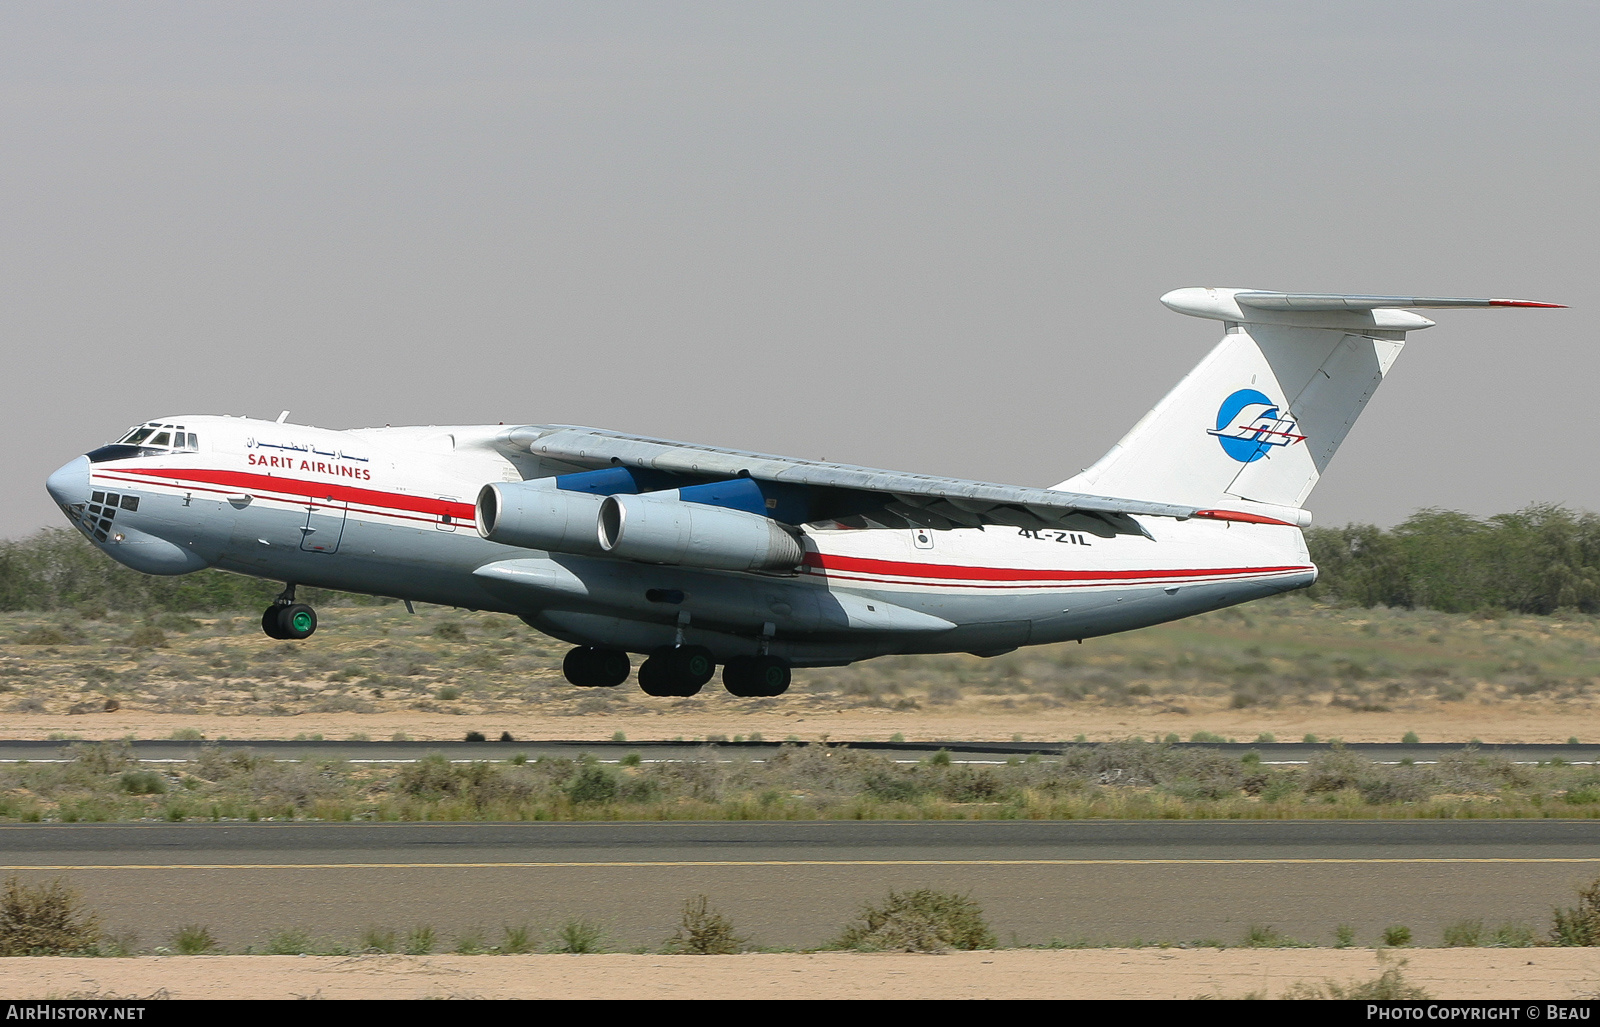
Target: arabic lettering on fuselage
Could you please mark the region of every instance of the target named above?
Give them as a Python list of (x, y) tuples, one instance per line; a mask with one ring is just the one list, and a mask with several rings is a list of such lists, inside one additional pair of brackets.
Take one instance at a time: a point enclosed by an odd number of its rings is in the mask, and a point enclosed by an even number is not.
[(342, 461), (369, 463), (369, 458), (346, 454), (341, 450), (319, 451), (311, 443), (267, 442), (251, 437), (246, 440), (246, 448), (252, 450), (273, 449), (288, 453), (303, 453), (330, 458), (333, 462), (286, 455), (282, 456), (251, 452), (247, 453), (247, 463), (253, 467), (302, 471), (365, 480), (371, 480), (370, 469), (352, 466)]

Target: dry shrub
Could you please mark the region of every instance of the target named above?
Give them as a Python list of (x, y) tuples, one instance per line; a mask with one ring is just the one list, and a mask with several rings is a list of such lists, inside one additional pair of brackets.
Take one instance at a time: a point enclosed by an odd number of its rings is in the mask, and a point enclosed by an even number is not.
[(710, 907), (708, 897), (702, 894), (686, 902), (677, 932), (667, 942), (667, 950), (672, 953), (709, 955), (738, 953), (745, 940), (735, 935), (731, 922), (726, 916)]
[(171, 935), (169, 942), (172, 951), (182, 955), (200, 955), (219, 950), (219, 944), (207, 925), (190, 924), (182, 927)]
[(876, 951), (941, 952), (948, 948), (971, 950), (993, 948), (996, 942), (977, 903), (968, 896), (925, 889), (902, 892), (890, 891), (883, 903), (863, 905), (858, 922), (850, 924), (834, 945), (839, 948)]
[(1320, 986), (1297, 982), (1284, 993), (1282, 998), (1296, 1000), (1390, 1001), (1423, 1000), (1430, 997), (1425, 990), (1406, 981), (1401, 972), (1407, 961), (1401, 960), (1396, 964), (1388, 966), (1378, 977), (1365, 981), (1353, 980), (1343, 985), (1328, 979)]
[(137, 648), (163, 648), (167, 646), (167, 639), (163, 630), (152, 624), (144, 624), (134, 629), (130, 635), (122, 643)]
[(1554, 924), (1550, 933), (1552, 941), (1558, 946), (1600, 946), (1600, 877), (1578, 890), (1579, 906), (1553, 910)]
[(7, 879), (0, 897), (0, 956), (56, 955), (91, 952), (103, 936), (98, 916), (82, 907), (78, 894), (58, 879), (47, 885), (26, 885), (14, 876)]
[(70, 628), (65, 629), (51, 625), (42, 625), (22, 633), (16, 639), (16, 644), (27, 645), (53, 646), (81, 644), (84, 640), (82, 633)]
[(110, 774), (117, 773), (137, 764), (138, 758), (133, 746), (126, 740), (97, 743), (77, 743), (69, 747), (70, 757), (91, 774)]

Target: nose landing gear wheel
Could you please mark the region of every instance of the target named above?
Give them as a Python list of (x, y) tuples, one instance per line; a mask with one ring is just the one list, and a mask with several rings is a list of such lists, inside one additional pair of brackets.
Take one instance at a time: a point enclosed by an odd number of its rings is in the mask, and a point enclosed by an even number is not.
[(682, 646), (657, 651), (640, 666), (638, 676), (640, 687), (647, 694), (660, 697), (673, 696), (684, 697), (696, 695), (715, 673), (715, 661), (710, 651), (702, 646)]
[(771, 656), (735, 657), (725, 665), (723, 671), (724, 686), (730, 694), (739, 697), (772, 697), (784, 694), (790, 683), (790, 669), (784, 660)]
[(565, 677), (571, 684), (581, 687), (614, 687), (623, 683), (628, 677), (632, 669), (627, 652), (589, 647), (578, 647), (570, 651), (565, 658), (563, 668)]

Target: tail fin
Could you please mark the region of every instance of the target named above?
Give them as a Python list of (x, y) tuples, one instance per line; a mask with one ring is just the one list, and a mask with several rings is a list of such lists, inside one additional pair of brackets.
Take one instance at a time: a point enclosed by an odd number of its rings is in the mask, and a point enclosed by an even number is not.
[(1121, 498), (1155, 500), (1203, 507), (1240, 500), (1288, 508), (1299, 508), (1403, 347), (1406, 333), (1432, 326), (1435, 322), (1400, 308), (1529, 306), (1554, 307), (1561, 305), (1512, 300), (1291, 294), (1229, 289), (1189, 288), (1167, 293), (1161, 301), (1174, 311), (1225, 323), (1223, 341), (1097, 463), (1055, 488)]

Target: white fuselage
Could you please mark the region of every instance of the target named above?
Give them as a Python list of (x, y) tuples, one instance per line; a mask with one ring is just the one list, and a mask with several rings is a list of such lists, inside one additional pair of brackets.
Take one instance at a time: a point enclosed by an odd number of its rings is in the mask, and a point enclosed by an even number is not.
[(474, 499), (487, 483), (525, 481), (584, 470), (511, 450), (497, 442), (507, 429), (489, 426), (333, 430), (233, 417), (192, 416), (166, 419), (197, 440), (189, 449), (135, 453), (97, 451), (55, 472), (49, 488), (77, 526), (109, 555), (141, 571), (170, 574), (212, 567), (291, 583), (515, 614), (543, 631), (575, 644), (648, 652), (682, 641), (707, 647), (721, 660), (755, 652), (758, 644), (798, 666), (835, 665), (889, 653), (966, 651), (989, 655), (1029, 644), (1078, 639), (1154, 624), (1306, 586), (1316, 577), (1298, 527), (1264, 520), (1141, 518), (1149, 537), (1001, 527), (933, 529), (845, 528), (831, 521), (799, 528), (805, 561), (794, 573), (729, 572), (524, 549), (487, 541), (476, 531)]

